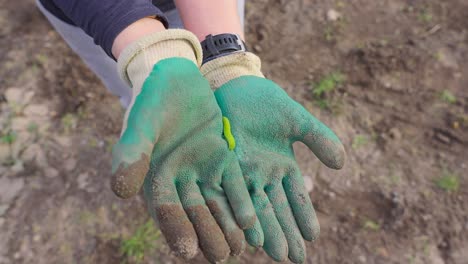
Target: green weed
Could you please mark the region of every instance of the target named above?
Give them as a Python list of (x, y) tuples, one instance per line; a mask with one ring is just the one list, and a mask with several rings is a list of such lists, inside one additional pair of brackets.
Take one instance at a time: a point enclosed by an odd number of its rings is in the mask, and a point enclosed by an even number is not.
[(37, 124), (34, 122), (32, 122), (28, 124), (27, 131), (32, 134), (37, 134), (39, 129)]
[(341, 85), (345, 81), (345, 76), (339, 72), (335, 72), (326, 76), (316, 84), (312, 84), (312, 96), (316, 105), (320, 108), (323, 109), (335, 110), (339, 110), (339, 105), (333, 102), (328, 98), (330, 93), (335, 90), (337, 86)]
[(451, 92), (448, 90), (443, 90), (440, 95), (440, 99), (450, 104), (454, 104), (457, 100), (456, 96)]
[(460, 185), (458, 176), (446, 170), (444, 170), (443, 174), (440, 178), (435, 181), (435, 184), (440, 188), (447, 192), (454, 192), (458, 191)]
[(153, 221), (149, 219), (149, 221), (137, 228), (136, 232), (131, 236), (123, 240), (121, 244), (120, 250), (122, 254), (128, 258), (133, 260), (137, 263), (141, 263), (144, 259), (145, 254), (149, 251), (154, 249), (157, 245), (156, 242), (160, 236), (160, 232), (155, 226)]
[(69, 133), (74, 129), (76, 128), (77, 124), (77, 119), (74, 114), (68, 113), (62, 117), (61, 122), (65, 133)]
[(355, 149), (357, 149), (367, 144), (369, 141), (368, 137), (365, 135), (356, 135), (353, 140), (352, 144), (352, 148)]
[(425, 23), (430, 23), (432, 21), (433, 17), (432, 13), (426, 8), (420, 12), (418, 16), (418, 20)]
[(372, 231), (376, 231), (380, 230), (381, 226), (376, 222), (372, 220), (366, 220), (363, 225), (364, 228)]
[(8, 132), (0, 136), (0, 142), (7, 144), (11, 144), (14, 143), (17, 137), (16, 133), (13, 131), (8, 131)]

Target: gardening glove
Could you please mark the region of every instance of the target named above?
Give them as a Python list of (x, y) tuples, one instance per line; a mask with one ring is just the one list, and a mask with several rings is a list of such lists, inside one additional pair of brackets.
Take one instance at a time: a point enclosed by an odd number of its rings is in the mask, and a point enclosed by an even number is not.
[(128, 198), (135, 195), (142, 185), (150, 214), (159, 222), (159, 226), (173, 252), (187, 259), (194, 257), (200, 247), (209, 262), (221, 262), (230, 255), (239, 255), (246, 245), (242, 228), (251, 228), (256, 220), (255, 212), (249, 196), (234, 152), (230, 151), (226, 141), (222, 138), (223, 126), (221, 113), (208, 82), (201, 74), (198, 69), (201, 59), (201, 49), (197, 38), (186, 30), (167, 30), (146, 36), (127, 47), (119, 57), (118, 66), (121, 75), (133, 88), (133, 97), (126, 113), (120, 139), (113, 148), (112, 177), (111, 185), (113, 190), (119, 197)]
[(245, 231), (246, 240), (253, 246), (263, 246), (266, 253), (276, 261), (283, 261), (288, 257), (293, 263), (301, 263), (305, 261), (306, 255), (304, 240), (313, 241), (319, 236), (319, 224), (293, 152), (293, 142), (300, 141), (305, 143), (316, 156), (327, 166), (334, 169), (342, 168), (345, 158), (344, 147), (336, 135), (326, 126), (314, 117), (298, 103), (291, 99), (283, 89), (273, 82), (264, 78), (260, 70), (260, 60), (253, 53), (239, 52), (217, 58), (208, 62), (201, 67), (201, 72), (210, 82), (212, 88), (216, 89), (215, 95), (224, 117), (229, 120), (236, 153), (257, 214), (258, 220), (252, 228)]

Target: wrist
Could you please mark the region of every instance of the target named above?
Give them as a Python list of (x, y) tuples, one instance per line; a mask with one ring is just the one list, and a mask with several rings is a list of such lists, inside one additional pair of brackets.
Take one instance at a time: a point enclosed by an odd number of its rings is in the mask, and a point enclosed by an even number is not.
[(132, 43), (141, 38), (145, 36), (153, 33), (160, 32), (166, 30), (164, 26), (159, 20), (149, 17), (145, 17), (131, 24), (121, 32), (117, 36), (113, 43), (112, 48), (112, 52), (113, 56), (117, 59), (119, 58), (123, 50)]

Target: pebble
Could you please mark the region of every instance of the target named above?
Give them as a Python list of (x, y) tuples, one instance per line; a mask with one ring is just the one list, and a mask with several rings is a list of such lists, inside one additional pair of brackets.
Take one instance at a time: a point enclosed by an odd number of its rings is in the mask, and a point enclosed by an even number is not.
[(4, 215), (5, 214), (9, 207), (8, 205), (3, 204), (1, 205), (0, 206), (0, 217)]
[(4, 95), (7, 101), (11, 103), (20, 103), (22, 99), (23, 95), (23, 93), (22, 89), (14, 87), (10, 87), (12, 88), (8, 88), (5, 92)]
[(358, 257), (358, 260), (362, 263), (366, 263), (367, 260), (365, 256), (363, 255), (362, 255)]
[(253, 48), (255, 52), (260, 53), (262, 52), (262, 47), (260, 45), (256, 44)]
[(341, 18), (342, 14), (337, 11), (333, 9), (331, 9), (327, 11), (327, 19), (330, 21), (335, 21)]
[(304, 175), (304, 181), (305, 187), (308, 193), (311, 193), (312, 192), (314, 187), (313, 182), (311, 178), (312, 177), (310, 177), (306, 175)]
[(39, 242), (41, 238), (40, 235), (34, 235), (33, 238), (34, 243), (35, 242)]
[(441, 133), (436, 133), (435, 135), (436, 139), (442, 143), (447, 144), (447, 145), (451, 143), (451, 139), (447, 136)]
[(81, 189), (85, 189), (88, 184), (88, 180), (89, 174), (86, 172), (82, 173), (77, 177), (78, 188)]

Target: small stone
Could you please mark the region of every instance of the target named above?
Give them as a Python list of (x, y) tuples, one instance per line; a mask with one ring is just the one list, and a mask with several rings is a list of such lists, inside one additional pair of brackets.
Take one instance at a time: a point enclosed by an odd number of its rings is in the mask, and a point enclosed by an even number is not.
[(11, 103), (19, 103), (21, 102), (23, 97), (23, 93), (22, 89), (13, 87), (12, 88), (8, 88), (5, 92), (4, 95), (7, 101)]
[(366, 263), (367, 260), (365, 256), (363, 255), (362, 255), (358, 257), (358, 260), (362, 263)]
[(19, 259), (21, 257), (21, 253), (19, 251), (17, 252), (13, 255), (14, 260), (15, 259)]
[(49, 167), (50, 168), (46, 168), (44, 172), (45, 176), (49, 178), (54, 178), (58, 176), (59, 174), (59, 173), (55, 168)]
[(334, 225), (331, 229), (332, 232), (336, 233), (338, 230), (339, 229), (335, 226)]
[(304, 181), (305, 187), (308, 193), (311, 193), (312, 192), (314, 187), (313, 182), (311, 178), (311, 177), (304, 175)]
[(33, 241), (35, 242), (39, 242), (41, 238), (40, 235), (37, 234), (33, 236)]
[(331, 10), (328, 10), (327, 15), (327, 19), (330, 21), (335, 21), (341, 18), (341, 13), (340, 13), (337, 11), (333, 9), (329, 9)]
[(0, 205), (0, 216), (3, 216), (6, 212), (8, 210), (9, 206), (5, 204), (1, 204), (3, 205)]
[(336, 194), (333, 192), (329, 192), (328, 194), (330, 198), (331, 200), (332, 198), (332, 200), (336, 198)]
[(255, 52), (261, 53), (262, 51), (262, 47), (260, 45), (256, 44), (255, 44), (253, 48)]
[(77, 178), (78, 188), (81, 189), (85, 189), (88, 184), (88, 180), (89, 176), (88, 172), (83, 172), (85, 173), (81, 173)]
[(67, 160), (66, 159), (64, 166), (65, 170), (70, 171), (71, 171), (75, 168), (77, 164), (77, 160), (72, 158)]
[(451, 143), (451, 139), (447, 136), (441, 133), (436, 133), (435, 136), (436, 139), (442, 143), (447, 144), (447, 145)]

